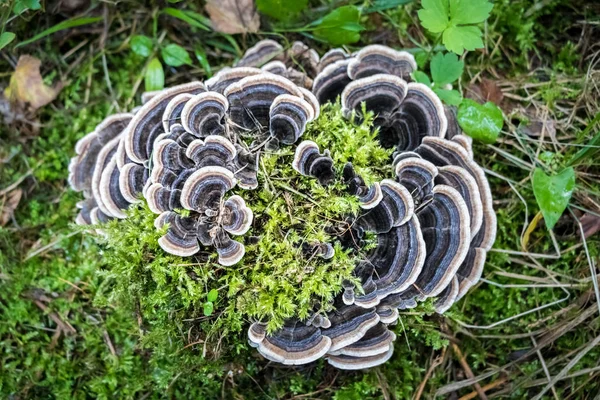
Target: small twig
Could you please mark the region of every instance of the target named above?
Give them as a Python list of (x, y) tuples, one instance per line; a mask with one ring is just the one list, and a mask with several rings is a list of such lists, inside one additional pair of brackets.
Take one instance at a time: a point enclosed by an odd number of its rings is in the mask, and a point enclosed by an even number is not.
[[(455, 343), (451, 344), (453, 350), (455, 354), (458, 358), (460, 364), (466, 375), (469, 379), (473, 379), (475, 377), (460, 349)], [(482, 400), (487, 400), (487, 396), (486, 396), (484, 391), (477, 381), (472, 384), (475, 388), (477, 393)]]

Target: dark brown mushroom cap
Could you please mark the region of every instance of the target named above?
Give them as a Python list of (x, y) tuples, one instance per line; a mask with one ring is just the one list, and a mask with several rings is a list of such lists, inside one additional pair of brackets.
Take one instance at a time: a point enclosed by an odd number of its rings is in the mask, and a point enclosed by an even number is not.
[(184, 127), (180, 123), (171, 124), (170, 131), (161, 134), (157, 136), (155, 140), (154, 145), (162, 140), (169, 139), (174, 141), (178, 144), (183, 147), (187, 147), (191, 142), (197, 138), (197, 137), (186, 131)]
[(342, 112), (348, 119), (354, 111), (360, 116), (362, 112), (362, 103), (365, 103), (366, 110), (372, 112), (381, 119), (387, 119), (399, 108), (407, 94), (408, 88), (408, 84), (401, 78), (391, 75), (379, 74), (352, 81), (346, 86), (341, 95)]
[(181, 193), (181, 203), (184, 208), (202, 213), (208, 210), (218, 210), (225, 193), (233, 188), (236, 182), (233, 173), (227, 169), (220, 167), (207, 166), (199, 169), (190, 175), (183, 186)]
[(181, 114), (183, 109), (186, 104), (193, 96), (192, 94), (188, 93), (181, 93), (170, 100), (165, 109), (163, 115), (163, 126), (164, 132), (169, 132), (172, 125), (181, 122)]
[(259, 152), (251, 152), (236, 143), (236, 156), (234, 160), (235, 170), (235, 176), (238, 180), (238, 186), (243, 189), (254, 189), (258, 187), (258, 181), (257, 176), (259, 156)]
[(245, 253), (245, 248), (243, 244), (232, 239), (228, 236), (224, 229), (217, 228), (214, 234), (213, 243), (217, 250), (219, 264), (226, 266), (230, 266), (239, 262), (243, 257)]
[(407, 222), (412, 216), (414, 212), (414, 203), (410, 193), (404, 186), (392, 180), (384, 179), (380, 184), (382, 192), (382, 200), (373, 208), (360, 215), (355, 224), (366, 231), (378, 233), (388, 232), (391, 228), (399, 226)]
[(234, 65), (237, 67), (259, 67), (272, 60), (279, 59), (283, 59), (284, 51), (283, 47), (276, 41), (270, 39), (266, 39), (258, 42), (252, 47), (248, 49), (240, 60)]
[(322, 185), (327, 185), (335, 179), (335, 172), (333, 168), (333, 160), (326, 151), (322, 154), (320, 153), (318, 145), (316, 143), (307, 140), (302, 142), (297, 146), (292, 166), (296, 171), (303, 175), (317, 178)]
[(293, 67), (309, 76), (315, 76), (316, 74), (320, 58), (318, 54), (315, 50), (310, 48), (300, 41), (295, 41), (290, 49), (288, 50), (287, 55)]
[(249, 76), (262, 74), (263, 72), (261, 69), (252, 67), (236, 67), (234, 68), (224, 68), (211, 78), (205, 81), (206, 87), (211, 91), (223, 94), (227, 87)]
[(80, 210), (74, 222), (78, 225), (92, 225), (92, 220), (91, 216), (92, 210), (97, 209), (97, 205), (94, 198), (87, 198), (87, 199), (80, 201), (76, 204), (76, 208)]
[(170, 139), (165, 139), (155, 143), (152, 156), (153, 166), (167, 168), (173, 171), (179, 171), (191, 168), (194, 166), (194, 162), (186, 154), (186, 149), (178, 144), (178, 143)]
[(284, 94), (275, 98), (271, 105), (270, 112), (270, 134), (274, 137), (281, 143), (288, 145), (295, 143), (304, 132), (307, 123), (311, 122), (314, 118), (314, 107), (302, 97)]
[(325, 53), (320, 59), (317, 69), (318, 73), (322, 72), (324, 68), (338, 61), (347, 59), (350, 56), (343, 49), (339, 48), (334, 48)]
[(221, 222), (224, 230), (233, 235), (244, 235), (250, 228), (253, 221), (253, 212), (246, 204), (243, 198), (238, 195), (234, 195), (227, 199), (224, 204), (221, 212), (222, 216)]
[(490, 249), (495, 241), (496, 233), (496, 216), (493, 207), (491, 192), (489, 184), (481, 167), (474, 162), (467, 151), (459, 144), (454, 141), (430, 137), (432, 138), (425, 138), (420, 146), (415, 150), (424, 158), (438, 166), (453, 165), (459, 166), (463, 168), (472, 175), (477, 183), (478, 189), (481, 199), (483, 210), (483, 215), (481, 227), (471, 242), (471, 247), (480, 247), (486, 250)]
[(123, 139), (126, 153), (129, 158), (138, 164), (142, 164), (149, 158), (156, 136), (164, 132), (162, 121), (164, 112), (171, 100), (178, 95), (184, 93), (196, 94), (207, 90), (201, 82), (192, 82), (187, 84), (173, 87), (160, 92), (145, 104), (141, 108), (135, 115), (125, 130)]
[(486, 259), (486, 251), (482, 248), (470, 248), (465, 259), (459, 268), (456, 275), (458, 279), (459, 285), (458, 293), (455, 301), (457, 301), (464, 296), (471, 287), (478, 283), (481, 277)]
[(230, 106), (230, 110), (229, 117), (235, 127), (245, 130), (253, 131), (257, 129), (261, 130), (269, 126), (270, 108), (276, 97), (283, 94), (288, 94), (302, 98), (303, 95), (296, 85), (287, 79), (277, 75), (266, 73), (247, 77), (231, 85), (226, 89), (224, 94), (229, 102)]
[(354, 343), (361, 339), (369, 329), (375, 326), (379, 321), (379, 317), (374, 308), (365, 308), (354, 305), (349, 305), (339, 304), (334, 311), (328, 313), (328, 318), (331, 323), (331, 327), (327, 329), (321, 329), (323, 335), (331, 339), (331, 346), (329, 351), (335, 351)]
[(374, 281), (372, 272), (373, 268), (370, 264), (367, 267), (368, 271), (362, 271), (357, 273), (361, 278), (362, 293), (355, 294), (354, 300), (353, 304), (360, 307), (369, 309), (374, 307), (379, 304), (380, 299), (378, 298), (377, 291), (377, 286)]
[(102, 172), (99, 185), (100, 198), (105, 208), (109, 211), (109, 215), (121, 219), (126, 217), (124, 211), (129, 207), (130, 203), (124, 197), (121, 191), (119, 183), (120, 179), (120, 172), (116, 164), (116, 157), (114, 156), (106, 166)]
[(337, 368), (345, 370), (358, 370), (371, 368), (382, 364), (389, 360), (393, 354), (394, 347), (390, 344), (388, 352), (366, 357), (357, 357), (345, 355), (339, 355), (335, 356), (333, 355), (326, 357), (329, 364)]
[(426, 197), (432, 192), (435, 183), (435, 179), (439, 173), (437, 167), (432, 163), (419, 157), (404, 158), (397, 162), (395, 168), (396, 180), (410, 192), (416, 204), (421, 204)]
[(361, 208), (365, 209), (369, 209), (373, 208), (379, 204), (383, 198), (383, 193), (380, 185), (377, 181), (364, 190), (359, 190), (357, 194), (358, 200), (359, 198)]
[(124, 198), (130, 203), (135, 203), (141, 201), (140, 193), (141, 194), (148, 179), (149, 175), (148, 169), (140, 165), (133, 163), (128, 163), (120, 170), (119, 179), (119, 188)]
[(465, 201), (457, 190), (445, 185), (436, 185), (433, 190), (433, 196), (426, 206), (420, 209), (417, 213), (426, 247), (427, 253), (422, 271), (415, 283), (424, 296), (431, 297), (436, 296), (447, 287), (465, 258), (469, 249), (470, 235), (470, 219)]
[(307, 325), (296, 319), (289, 319), (283, 327), (272, 335), (262, 335), (262, 328), (252, 326), (249, 332), (249, 339), (255, 343), (259, 352), (267, 359), (287, 365), (300, 365), (309, 363), (318, 359), (324, 356), (330, 348), (331, 344), (331, 339), (321, 334), (321, 329), (313, 326)]
[(198, 252), (200, 248), (196, 234), (196, 219), (192, 217), (183, 217), (174, 212), (166, 212), (157, 218), (158, 222), (156, 220), (154, 224), (160, 226), (166, 224), (170, 224), (167, 232), (158, 241), (160, 247), (168, 253), (183, 257), (190, 256)]
[(334, 102), (339, 95), (341, 95), (344, 89), (351, 81), (347, 73), (348, 64), (350, 63), (350, 59), (343, 59), (334, 62), (328, 65), (318, 74), (314, 80), (312, 90), (314, 94), (321, 104), (324, 104), (328, 102)]
[(437, 313), (442, 314), (446, 312), (455, 302), (457, 298), (459, 289), (459, 283), (458, 279), (455, 275), (451, 281), (449, 285), (440, 293), (436, 300), (434, 304), (435, 309)]
[(220, 166), (231, 170), (233, 167), (232, 165), (237, 153), (236, 147), (227, 139), (224, 136), (207, 136), (204, 140), (197, 139), (190, 143), (185, 151), (186, 157), (193, 161), (194, 165), (194, 168), (201, 168), (207, 166)]
[(378, 74), (389, 74), (406, 80), (410, 78), (410, 74), (417, 69), (417, 65), (413, 55), (404, 51), (398, 51), (382, 45), (370, 45), (363, 48), (354, 55), (354, 58), (348, 67), (348, 74), (351, 79), (355, 80)]
[(104, 146), (98, 155), (92, 176), (91, 187), (91, 195), (100, 211), (108, 216), (112, 216), (110, 212), (104, 205), (101, 198), (100, 189), (100, 183), (103, 171), (111, 160), (115, 157), (118, 145), (120, 141), (120, 136), (117, 136)]
[(160, 214), (166, 211), (170, 211), (181, 208), (181, 191), (177, 189), (172, 189), (163, 186), (159, 183), (154, 183), (149, 186), (145, 192), (145, 196), (148, 206), (153, 213)]
[(224, 118), (229, 106), (227, 99), (221, 94), (217, 92), (209, 91), (197, 95), (190, 98), (186, 103), (181, 112), (181, 119), (183, 128), (188, 132), (197, 137), (203, 138), (210, 135), (225, 135), (226, 131)]
[(340, 349), (336, 351), (330, 351), (328, 355), (346, 355), (354, 357), (369, 357), (388, 352), (393, 345), (393, 341), (396, 339), (396, 335), (388, 329), (386, 325), (380, 322), (373, 327), (370, 328), (362, 338), (356, 342)]

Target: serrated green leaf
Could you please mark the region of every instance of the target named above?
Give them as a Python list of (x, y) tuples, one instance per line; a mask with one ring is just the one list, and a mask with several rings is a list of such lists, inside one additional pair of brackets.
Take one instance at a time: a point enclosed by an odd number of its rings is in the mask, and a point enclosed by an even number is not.
[(449, 0), (449, 13), (451, 24), (456, 25), (464, 25), (481, 23), (489, 17), (490, 13), (494, 5), (486, 0)]
[(424, 72), (420, 71), (417, 70), (412, 73), (413, 80), (419, 83), (420, 83), (424, 84), (428, 86), (431, 86), (431, 81), (428, 76)]
[(448, 27), (449, 21), (448, 0), (422, 0), (422, 9), (417, 12), (422, 25), (427, 29), (433, 33), (441, 33)]
[(543, 216), (548, 229), (552, 229), (568, 205), (575, 187), (575, 173), (574, 168), (570, 167), (565, 169), (558, 174), (549, 176), (540, 168), (535, 169), (532, 179), (532, 185), (535, 197)]
[(442, 87), (445, 85), (453, 83), (461, 77), (464, 69), (464, 62), (458, 59), (458, 55), (451, 53), (446, 53), (445, 55), (440, 52), (435, 55), (432, 59), (430, 69), (431, 67), (431, 76), (437, 87)]
[(145, 74), (144, 82), (146, 91), (153, 91), (160, 90), (164, 88), (164, 73), (163, 68), (161, 62), (157, 58), (153, 58), (148, 64)]
[(14, 33), (10, 32), (5, 32), (0, 35), (0, 50), (6, 46), (15, 39), (16, 35)]
[(207, 295), (207, 301), (210, 302), (216, 302), (216, 301), (218, 297), (218, 291), (215, 289), (211, 289)]
[(313, 33), (318, 37), (328, 42), (333, 45), (343, 45), (357, 42), (360, 38), (360, 32), (365, 29), (360, 23), (360, 10), (355, 6), (343, 6), (332, 11), (320, 20), (313, 29)]
[(134, 53), (143, 57), (147, 57), (151, 54), (153, 47), (153, 41), (149, 37), (142, 35), (136, 35), (132, 37), (130, 44), (131, 48)]
[(298, 15), (301, 11), (305, 9), (308, 3), (308, 0), (296, 0), (292, 1), (286, 0), (256, 0), (256, 6), (259, 12), (270, 17), (280, 20), (289, 20)]
[(457, 116), (458, 123), (465, 133), (473, 138), (489, 144), (494, 143), (497, 139), (503, 125), (503, 113), (494, 103), (488, 102), (482, 105), (470, 99), (463, 99), (458, 109)]
[(445, 30), (443, 34), (443, 43), (449, 51), (451, 51), (457, 54), (462, 54), (466, 50), (471, 51), (484, 46), (482, 39), (482, 32), (477, 26), (453, 26)]
[(456, 90), (452, 90), (436, 88), (435, 87), (434, 91), (443, 102), (449, 105), (456, 106), (462, 104), (463, 98), (460, 92)]
[(182, 47), (176, 44), (170, 44), (161, 49), (161, 55), (165, 63), (170, 66), (177, 67), (185, 64), (190, 65), (193, 63), (187, 51)]
[(214, 306), (212, 302), (205, 302), (203, 306), (203, 312), (205, 316), (211, 316), (214, 310)]

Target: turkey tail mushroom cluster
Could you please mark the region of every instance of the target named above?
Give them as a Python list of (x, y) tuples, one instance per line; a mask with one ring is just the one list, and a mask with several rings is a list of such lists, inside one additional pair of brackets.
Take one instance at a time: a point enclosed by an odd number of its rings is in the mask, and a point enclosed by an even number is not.
[[(168, 253), (189, 257), (204, 249), (214, 249), (222, 266), (232, 266), (243, 261), (245, 250), (243, 242), (232, 239), (246, 234), (255, 224), (252, 204), (245, 204), (244, 191), (258, 188), (260, 149), (272, 150), (295, 145), (292, 167), (299, 174), (313, 178), (323, 186), (339, 184), (361, 205), (357, 216), (348, 215), (350, 240), (339, 239), (340, 245), (359, 255), (351, 280), (345, 280), (329, 311), (318, 309), (307, 319), (289, 318), (280, 329), (270, 333), (264, 320), (253, 323), (248, 330), (249, 343), (267, 359), (287, 365), (302, 365), (324, 357), (334, 367), (351, 370), (368, 368), (384, 363), (392, 356), (395, 334), (389, 327), (397, 323), (400, 310), (414, 308), (421, 301), (433, 297), (436, 310), (442, 314), (480, 280), (487, 253), (495, 242), (496, 220), (490, 188), (482, 168), (474, 161), (470, 138), (461, 134), (452, 109), (445, 107), (430, 87), (410, 81), (417, 66), (412, 54), (378, 45), (368, 46), (353, 54), (335, 48), (322, 56), (298, 41), (286, 50), (274, 40), (263, 40), (249, 50), (232, 68), (225, 68), (204, 83), (194, 82), (143, 95), (144, 104), (133, 114), (119, 114), (109, 117), (78, 142), (69, 167), (69, 182), (74, 190), (83, 192), (84, 200), (78, 204), (77, 224), (95, 224), (115, 218), (125, 218), (128, 206), (144, 199), (156, 215), (155, 228), (168, 227), (158, 243)], [(310, 140), (302, 140), (307, 126), (319, 116), (320, 105), (340, 99), (343, 116), (351, 121), (362, 122), (365, 110), (374, 114), (373, 128), (382, 147), (393, 149), (392, 176), (367, 184), (351, 163), (336, 165), (329, 151)], [(324, 261), (334, 258), (337, 247), (332, 243), (314, 243), (303, 245), (303, 251)]]

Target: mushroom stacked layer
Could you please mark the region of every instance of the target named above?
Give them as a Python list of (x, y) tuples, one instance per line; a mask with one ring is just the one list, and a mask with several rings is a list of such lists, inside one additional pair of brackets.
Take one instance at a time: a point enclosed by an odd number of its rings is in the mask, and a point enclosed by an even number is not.
[[(192, 256), (202, 248), (215, 247), (220, 265), (232, 266), (244, 259), (244, 244), (230, 237), (244, 235), (253, 225), (254, 214), (243, 198), (243, 190), (257, 189), (261, 178), (258, 172), (259, 149), (297, 144), (292, 166), (298, 173), (315, 178), (322, 186), (340, 182), (361, 202), (360, 214), (349, 219), (349, 228), (335, 238), (361, 256), (354, 273), (361, 286), (345, 281), (330, 313), (315, 312), (308, 320), (289, 319), (281, 329), (268, 335), (265, 321), (254, 322), (248, 331), (249, 341), (266, 358), (287, 365), (305, 364), (323, 357), (340, 369), (361, 369), (378, 365), (391, 358), (395, 336), (388, 326), (397, 323), (400, 309), (412, 308), (427, 298), (435, 298), (436, 311), (443, 313), (479, 281), (487, 253), (495, 239), (496, 223), (489, 186), (482, 169), (474, 162), (470, 139), (461, 134), (452, 110), (444, 107), (438, 97), (426, 86), (409, 81), (416, 64), (412, 55), (382, 46), (369, 46), (352, 55), (336, 48), (321, 56), (298, 41), (287, 52), (277, 43), (266, 39), (250, 49), (235, 67), (223, 70), (204, 83), (194, 82), (142, 96), (144, 103), (135, 113), (111, 116), (78, 142), (70, 167), (70, 186), (84, 193), (76, 223), (93, 224), (115, 218), (124, 218), (128, 206), (144, 199), (156, 215), (155, 227), (169, 226), (158, 244), (167, 252), (181, 256)], [(364, 110), (374, 113), (373, 129), (377, 129), (381, 146), (394, 149), (394, 175), (368, 186), (350, 163), (336, 166), (327, 149), (321, 150), (316, 142), (301, 140), (307, 124), (319, 116), (320, 105), (340, 98), (344, 117), (361, 121)], [(324, 260), (335, 256), (332, 243), (321, 243), (318, 250)], [(366, 247), (367, 237), (375, 238), (375, 246)]]

